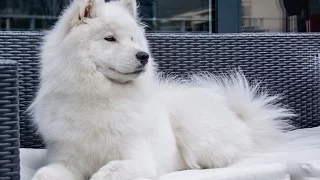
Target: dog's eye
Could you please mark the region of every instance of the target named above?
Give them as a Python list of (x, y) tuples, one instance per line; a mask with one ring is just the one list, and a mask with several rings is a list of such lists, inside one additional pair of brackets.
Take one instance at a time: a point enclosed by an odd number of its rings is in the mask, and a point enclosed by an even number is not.
[(111, 42), (115, 42), (116, 40), (113, 36), (109, 36), (103, 39), (106, 39), (104, 40)]
[(133, 41), (133, 37), (131, 37), (131, 41)]

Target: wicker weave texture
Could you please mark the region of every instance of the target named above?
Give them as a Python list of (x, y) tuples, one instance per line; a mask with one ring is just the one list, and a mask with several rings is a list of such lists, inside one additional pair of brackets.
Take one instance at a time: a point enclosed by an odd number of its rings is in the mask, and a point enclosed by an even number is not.
[(319, 83), (320, 73), (319, 68), (320, 56), (320, 34), (256, 34), (226, 35), (222, 34), (216, 35), (176, 35), (158, 34), (149, 36), (153, 54), (159, 64), (159, 70), (167, 73), (184, 76), (191, 73), (198, 72), (227, 72), (233, 69), (241, 69), (249, 79), (261, 81), (264, 86), (274, 93), (282, 94), (284, 98), (282, 102), (294, 110), (299, 116), (293, 120), (295, 125), (302, 128), (320, 126), (319, 112), (320, 108), (320, 90)]
[(18, 75), (17, 62), (13, 61), (0, 60), (0, 180), (17, 180), (20, 178), (19, 175), (19, 128), (18, 105)]
[(8, 32), (0, 32), (0, 59), (5, 59), (14, 60), (18, 62), (19, 77), (19, 106), (20, 128), (20, 139), (21, 147), (39, 148), (42, 142), (39, 136), (35, 135), (35, 128), (31, 126), (29, 121), (30, 117), (27, 113), (26, 110), (30, 104), (33, 99), (38, 86), (39, 68), (38, 48), (41, 42), (41, 35), (37, 33), (30, 33)]
[[(236, 68), (241, 68), (244, 73), (251, 79), (262, 80), (264, 84), (273, 92), (280, 93), (284, 95), (283, 103), (294, 109), (300, 116), (293, 120), (296, 125), (302, 128), (311, 127), (320, 125), (319, 116), (320, 96), (319, 77), (320, 73), (319, 68), (320, 38), (320, 34), (227, 34), (205, 35), (181, 34), (148, 34), (148, 37), (153, 55), (156, 61), (159, 65), (159, 70), (166, 73), (184, 76), (189, 73), (203, 71), (214, 72), (224, 72)], [(38, 83), (39, 64), (37, 54), (42, 34), (33, 32), (0, 32), (0, 58), (13, 59), (19, 62), (20, 104), (21, 147), (42, 148), (40, 137), (36, 136), (34, 128), (30, 125), (29, 118), (24, 111), (29, 105), (34, 96)]]

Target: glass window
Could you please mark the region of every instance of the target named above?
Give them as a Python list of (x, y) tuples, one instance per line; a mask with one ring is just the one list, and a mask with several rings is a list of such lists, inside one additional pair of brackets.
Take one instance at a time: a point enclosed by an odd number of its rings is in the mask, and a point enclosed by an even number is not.
[(242, 31), (245, 32), (281, 32), (285, 30), (286, 14), (284, 9), (280, 6), (279, 1), (280, 0), (242, 0)]
[(320, 0), (242, 0), (242, 32), (311, 32), (309, 31), (319, 32), (320, 22)]
[(153, 25), (151, 31), (172, 32), (209, 32), (209, 0), (159, 0), (154, 2), (154, 15), (152, 19), (144, 19), (147, 21), (151, 21)]
[[(320, 32), (320, 0), (137, 0), (140, 7), (140, 15), (144, 23), (148, 25), (147, 32), (182, 32), (205, 33), (245, 32)], [(57, 19), (63, 8), (69, 4), (70, 0), (0, 0), (0, 30), (41, 30), (50, 28)]]
[[(148, 26), (147, 30), (150, 32), (209, 32), (209, 0), (142, 0), (138, 1), (140, 8), (140, 15), (142, 19)], [(0, 0), (0, 30), (38, 30), (47, 29), (53, 25), (61, 11), (69, 2), (71, 0)]]

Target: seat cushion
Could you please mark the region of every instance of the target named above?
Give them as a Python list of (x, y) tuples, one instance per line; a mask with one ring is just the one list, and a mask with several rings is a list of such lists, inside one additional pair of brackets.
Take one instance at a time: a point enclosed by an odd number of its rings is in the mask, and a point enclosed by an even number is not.
[(33, 175), (36, 171), (36, 170), (45, 165), (46, 155), (46, 150), (44, 149), (36, 149), (20, 148), (20, 172), (21, 180), (30, 180)]
[[(171, 173), (160, 177), (159, 180), (207, 180), (211, 179), (220, 180), (271, 180), (269, 179), (278, 180), (305, 180), (320, 180), (320, 127), (314, 127), (316, 128), (301, 129), (293, 131), (287, 133), (283, 143), (279, 147), (275, 147), (269, 151), (264, 153), (257, 153), (226, 168), (201, 170), (190, 170)], [(21, 164), (21, 180), (30, 180), (36, 170), (45, 164), (46, 158), (46, 150), (40, 149), (36, 149), (20, 148)]]
[(215, 169), (197, 170), (189, 170), (178, 172), (171, 173), (163, 176), (158, 179), (161, 180), (290, 180), (290, 176), (288, 172), (287, 168), (285, 164), (277, 163), (270, 163), (266, 164), (246, 165), (239, 167), (232, 167)]

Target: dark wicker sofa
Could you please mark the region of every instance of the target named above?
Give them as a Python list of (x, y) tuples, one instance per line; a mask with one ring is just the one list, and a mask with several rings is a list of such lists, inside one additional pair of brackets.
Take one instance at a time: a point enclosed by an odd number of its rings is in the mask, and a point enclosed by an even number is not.
[[(189, 73), (201, 71), (218, 72), (224, 72), (239, 67), (251, 79), (261, 80), (265, 86), (275, 93), (280, 93), (284, 95), (283, 102), (295, 110), (300, 116), (292, 120), (295, 125), (300, 128), (314, 127), (320, 125), (320, 53), (320, 34), (212, 34), (208, 35), (202, 34), (147, 34), (154, 57), (159, 65), (159, 71), (176, 75), (185, 76)], [(0, 32), (0, 153), (0, 180), (19, 179), (19, 148), (44, 148), (41, 138), (35, 134), (35, 129), (30, 122), (30, 118), (25, 111), (34, 97), (38, 85), (39, 67), (38, 48), (43, 34), (38, 32)]]

